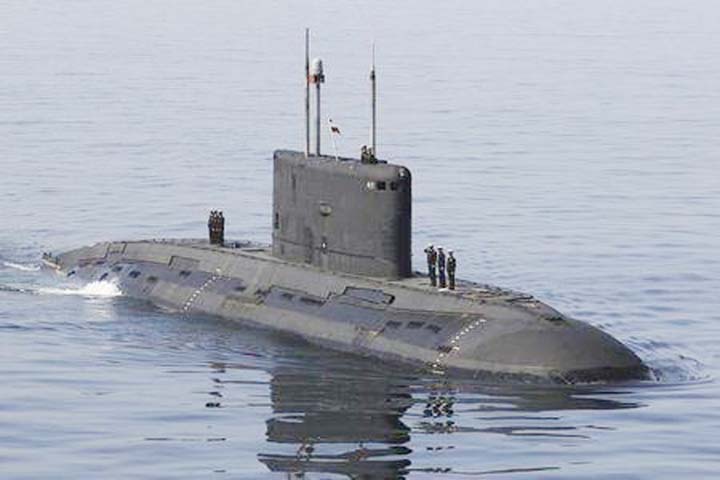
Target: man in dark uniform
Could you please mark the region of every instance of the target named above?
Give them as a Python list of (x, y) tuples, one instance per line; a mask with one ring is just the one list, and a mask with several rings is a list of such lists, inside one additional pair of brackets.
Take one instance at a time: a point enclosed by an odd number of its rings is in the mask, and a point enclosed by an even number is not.
[(214, 243), (215, 234), (214, 236), (215, 227), (214, 229), (215, 223), (215, 215), (216, 213), (213, 209), (210, 213), (208, 221), (208, 232), (210, 245)]
[(438, 250), (437, 255), (437, 259), (439, 282), (439, 288), (446, 288), (446, 274), (445, 276), (446, 268), (446, 256), (444, 252), (443, 247), (439, 246), (437, 250)]
[(448, 250), (447, 268), (448, 280), (448, 286), (450, 290), (455, 290), (455, 281), (456, 261), (453, 250)]
[(428, 270), (428, 274), (430, 281), (431, 286), (437, 286), (436, 270), (437, 254), (432, 244), (428, 244), (428, 245), (424, 251), (426, 254)]
[(220, 245), (224, 245), (224, 232), (225, 220), (222, 212), (221, 210), (218, 214), (218, 229), (217, 244)]

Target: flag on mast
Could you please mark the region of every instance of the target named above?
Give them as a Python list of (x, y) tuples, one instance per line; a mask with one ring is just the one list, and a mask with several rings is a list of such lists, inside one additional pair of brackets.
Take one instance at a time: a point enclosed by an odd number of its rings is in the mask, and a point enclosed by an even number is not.
[(339, 127), (335, 124), (333, 122), (332, 118), (329, 118), (328, 121), (331, 137), (336, 160), (339, 160), (336, 141), (334, 135), (341, 136), (341, 132)]

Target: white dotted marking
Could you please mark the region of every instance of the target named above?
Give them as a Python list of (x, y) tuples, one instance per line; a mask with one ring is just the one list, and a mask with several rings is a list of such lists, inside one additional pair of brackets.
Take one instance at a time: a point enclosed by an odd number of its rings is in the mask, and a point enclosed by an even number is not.
[(219, 271), (213, 275), (209, 278), (197, 289), (193, 292), (183, 305), (182, 310), (183, 313), (187, 313), (201, 293), (208, 287), (220, 278)]
[(463, 329), (459, 331), (457, 335), (450, 340), (450, 352), (439, 352), (435, 359), (430, 366), (434, 373), (444, 374), (443, 366), (441, 362), (447, 356), (452, 353), (461, 351), (459, 344), (463, 337), (476, 328), (487, 321), (485, 318), (479, 318), (466, 325)]

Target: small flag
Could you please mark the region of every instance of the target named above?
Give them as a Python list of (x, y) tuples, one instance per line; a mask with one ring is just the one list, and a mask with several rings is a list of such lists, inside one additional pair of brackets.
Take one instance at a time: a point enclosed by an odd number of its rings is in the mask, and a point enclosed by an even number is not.
[(339, 127), (334, 124), (331, 118), (328, 118), (328, 123), (330, 128), (331, 138), (335, 155), (335, 159), (339, 162), (339, 158), (337, 149), (336, 138), (334, 134), (337, 134), (337, 136), (341, 136), (341, 132)]

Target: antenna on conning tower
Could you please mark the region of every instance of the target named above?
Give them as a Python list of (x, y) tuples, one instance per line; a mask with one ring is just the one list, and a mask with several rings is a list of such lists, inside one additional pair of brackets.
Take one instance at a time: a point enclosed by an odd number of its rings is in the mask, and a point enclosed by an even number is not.
[(370, 153), (372, 157), (377, 158), (376, 143), (376, 85), (375, 62), (375, 44), (373, 41), (372, 48), (372, 63), (370, 72), (371, 92), (371, 117), (370, 140), (371, 149)]
[(310, 75), (309, 68), (310, 70), (309, 55), (309, 39), (310, 33), (309, 28), (305, 28), (305, 78), (306, 82), (305, 97), (305, 156), (308, 157), (310, 153)]
[(320, 157), (321, 153), (321, 85), (325, 80), (322, 61), (319, 57), (312, 60), (310, 74), (311, 82), (315, 84), (316, 88), (316, 107), (315, 105), (316, 150), (315, 154)]

